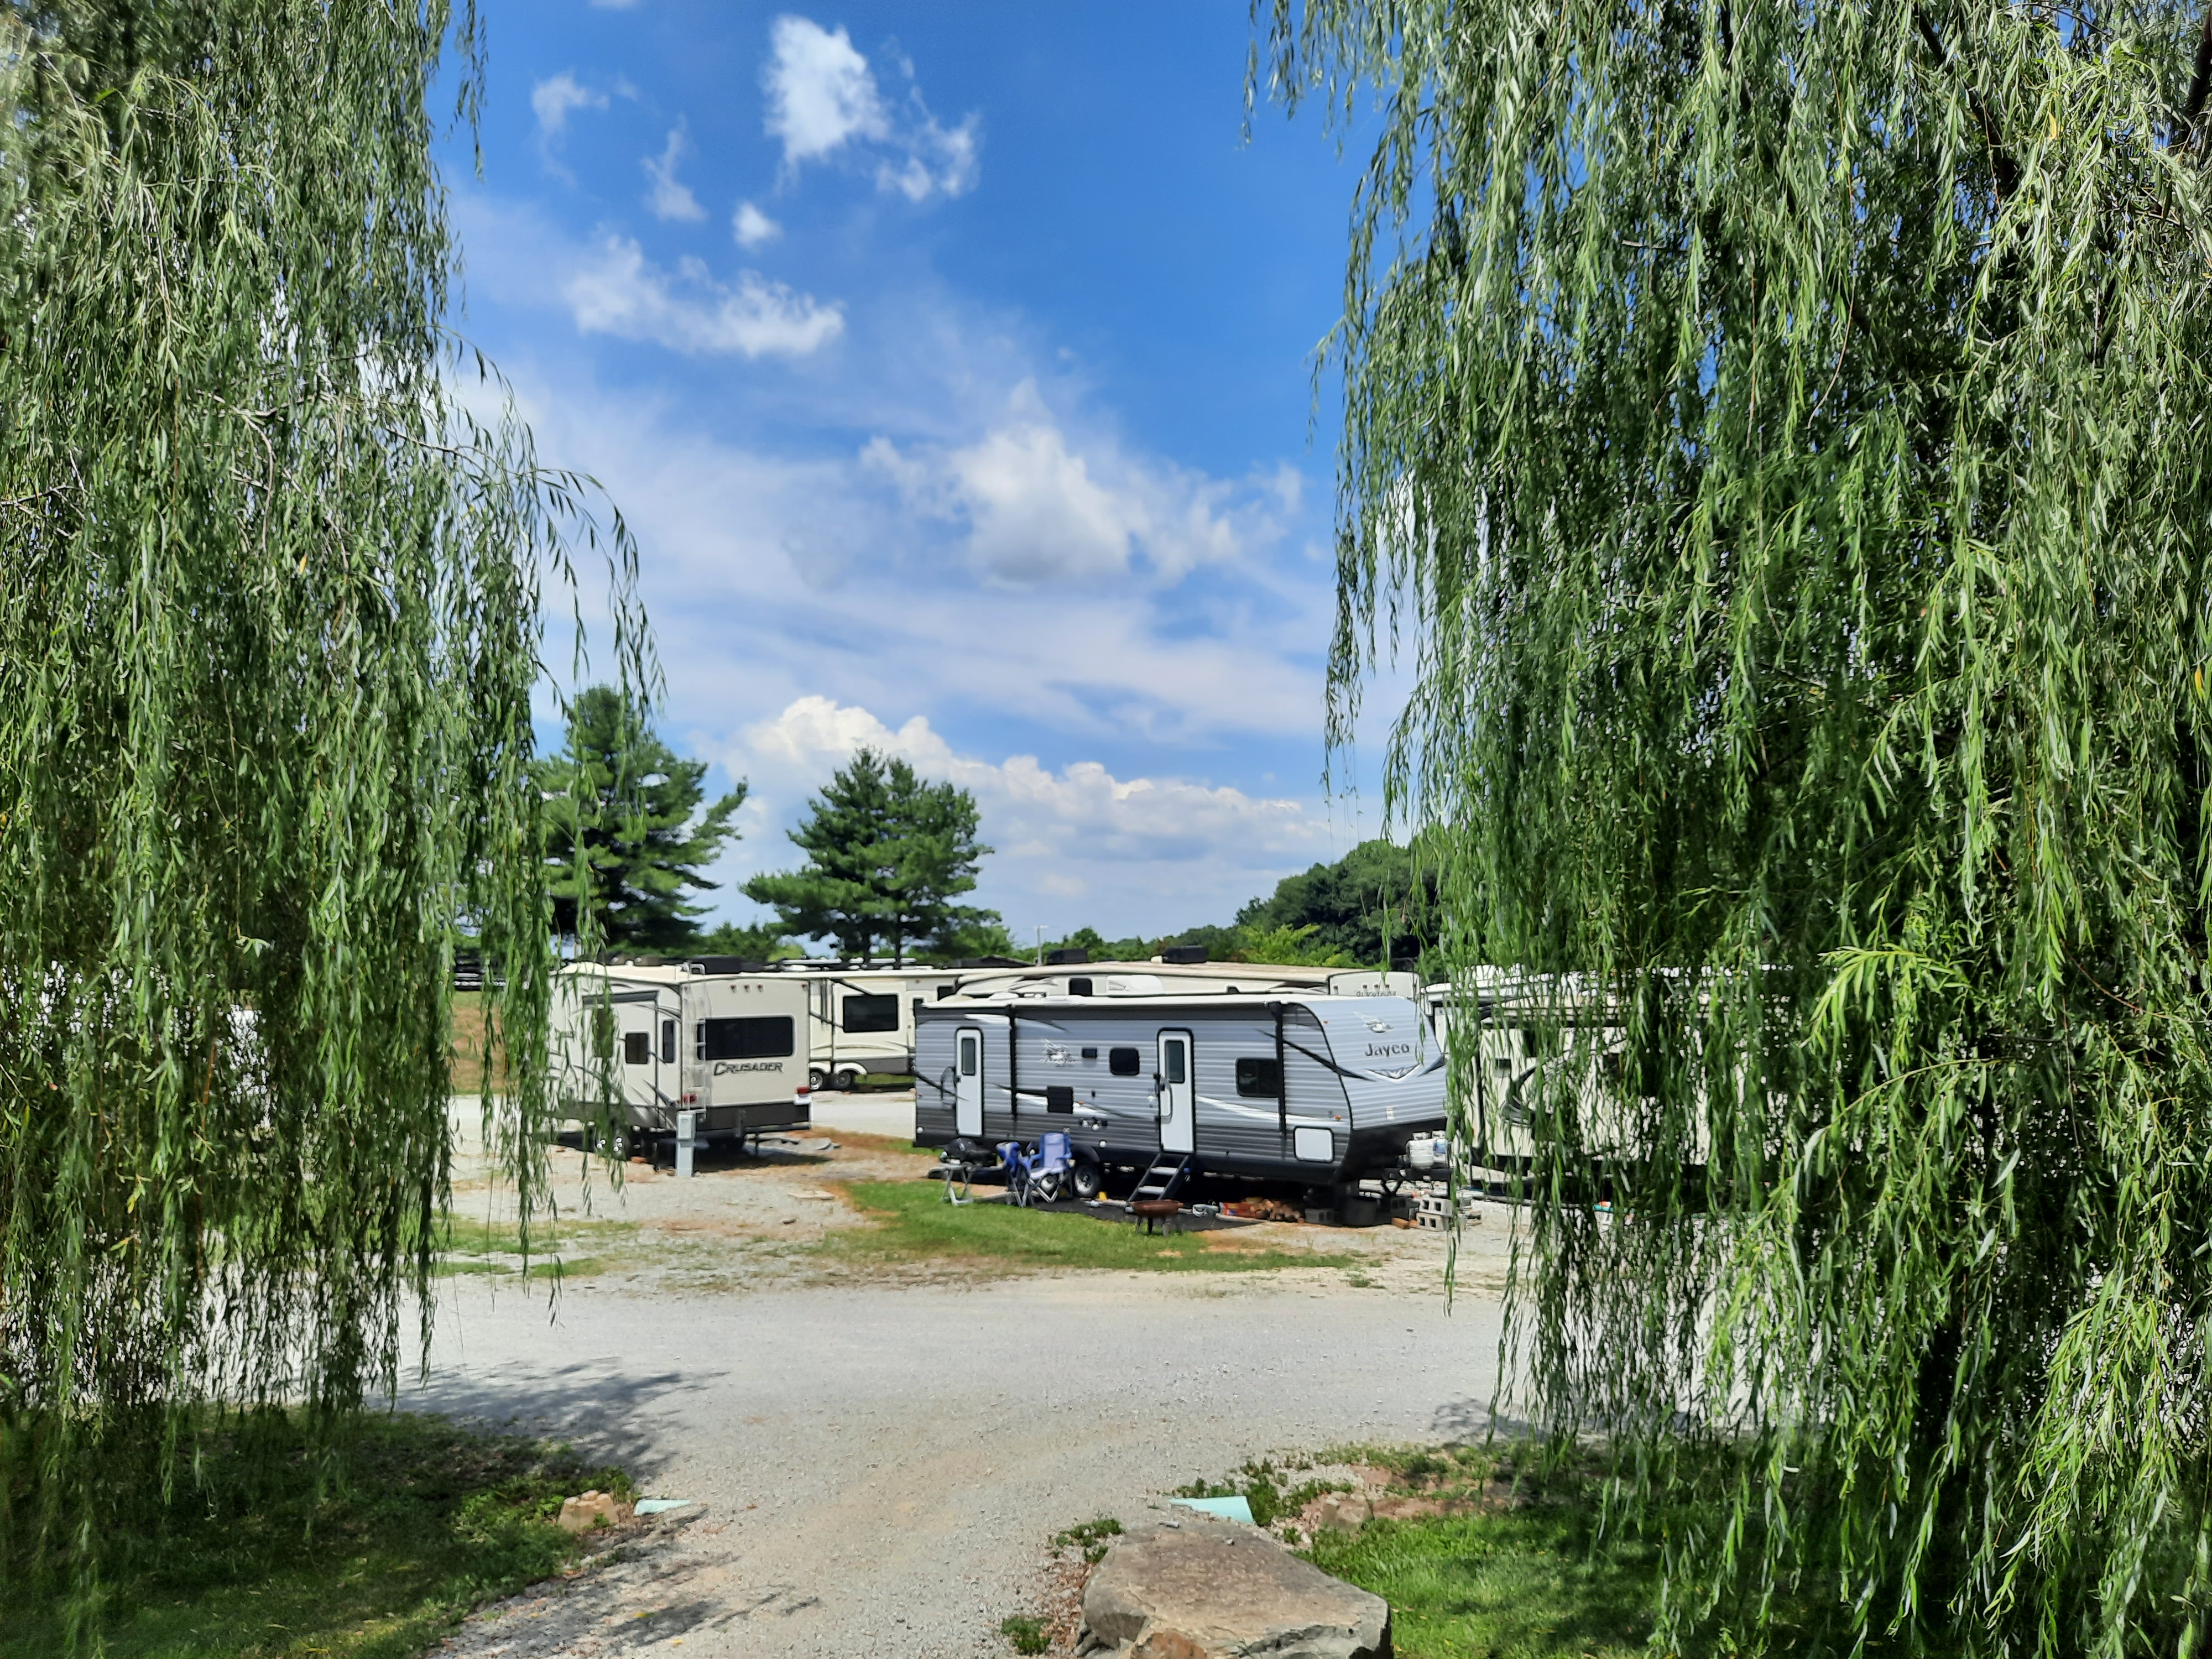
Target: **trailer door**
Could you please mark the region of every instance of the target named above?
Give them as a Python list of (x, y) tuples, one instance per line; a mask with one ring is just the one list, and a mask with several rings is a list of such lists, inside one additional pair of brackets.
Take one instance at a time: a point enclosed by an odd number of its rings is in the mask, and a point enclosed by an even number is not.
[(979, 1139), (983, 1133), (982, 1033), (978, 1027), (961, 1027), (957, 1033), (956, 1097), (956, 1135)]
[(1158, 1082), (1160, 1147), (1164, 1152), (1188, 1154), (1194, 1152), (1194, 1089), (1191, 1033), (1188, 1031), (1161, 1031), (1158, 1037)]

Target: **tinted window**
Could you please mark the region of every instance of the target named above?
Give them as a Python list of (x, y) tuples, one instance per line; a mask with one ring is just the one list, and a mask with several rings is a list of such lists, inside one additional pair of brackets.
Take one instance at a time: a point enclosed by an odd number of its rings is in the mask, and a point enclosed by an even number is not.
[(977, 1074), (979, 1058), (979, 1039), (972, 1035), (963, 1035), (959, 1040), (959, 1069), (961, 1076), (972, 1077)]
[(677, 1060), (678, 1022), (673, 1019), (664, 1019), (661, 1024), (660, 1043), (660, 1059), (663, 1063), (672, 1064)]
[(697, 1026), (696, 1058), (706, 1060), (734, 1060), (787, 1056), (793, 1052), (793, 1021), (788, 1016), (710, 1019), (701, 1021)]
[(1165, 1082), (1171, 1085), (1182, 1085), (1186, 1079), (1186, 1048), (1180, 1041), (1164, 1044), (1164, 1060), (1165, 1071)]
[(1140, 1072), (1139, 1051), (1134, 1047), (1116, 1047), (1109, 1049), (1109, 1056), (1110, 1074), (1117, 1076), (1137, 1076)]
[(611, 1010), (603, 1006), (592, 1009), (591, 1021), (591, 1045), (592, 1053), (600, 1060), (611, 1060), (614, 1053), (617, 1028), (615, 1018)]
[(652, 1060), (650, 1034), (641, 1031), (630, 1031), (623, 1034), (624, 1059), (627, 1064), (635, 1066), (650, 1064)]
[(1088, 997), (1092, 995), (1094, 991), (1094, 981), (1089, 976), (1075, 976), (1068, 981), (1068, 994), (1074, 996)]
[(895, 1031), (899, 1029), (898, 1003), (896, 994), (855, 994), (844, 997), (842, 1006), (842, 1029), (848, 1033), (866, 1033)]
[(1279, 1098), (1281, 1074), (1280, 1063), (1273, 1058), (1240, 1057), (1236, 1063), (1237, 1090), (1240, 1097), (1272, 1099)]

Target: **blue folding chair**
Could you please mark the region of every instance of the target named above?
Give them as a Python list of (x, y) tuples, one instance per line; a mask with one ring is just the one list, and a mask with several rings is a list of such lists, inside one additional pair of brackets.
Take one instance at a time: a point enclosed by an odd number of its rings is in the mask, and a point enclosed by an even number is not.
[(1006, 1171), (1010, 1194), (1018, 1206), (1049, 1204), (1073, 1188), (1073, 1158), (1070, 1138), (1065, 1132), (1047, 1132), (1034, 1148), (1026, 1149), (1018, 1142), (1002, 1143), (999, 1149)]

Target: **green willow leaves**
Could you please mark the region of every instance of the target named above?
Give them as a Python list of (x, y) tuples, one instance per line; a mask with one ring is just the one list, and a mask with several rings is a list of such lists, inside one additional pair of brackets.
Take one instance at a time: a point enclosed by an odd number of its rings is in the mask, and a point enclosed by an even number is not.
[(2051, 5), (1269, 0), (1254, 76), (1373, 148), (1355, 200), (1345, 319), (1328, 347), (1346, 388), (1334, 732), (1348, 736), (1369, 665), (1401, 648), (1418, 671), (1390, 754), (1393, 799), (1437, 833), (1462, 980), (1489, 961), (1553, 988), (1553, 1018), (1606, 1024), (1607, 1044), (1563, 1044), (1531, 1121), (1528, 1229), (1514, 1316), (1532, 1407), (1553, 1435), (1608, 1432), (1625, 1503), (1668, 1537), (1667, 1629), (1716, 1620), (1774, 1641), (1956, 1652), (2191, 1651), (2212, 1597), (2212, 1076), (2207, 1053), (2208, 547), (2212, 538), (2212, 278), (2201, 8)]
[[(457, 929), (474, 931), (504, 981), (488, 994), (488, 1025), (506, 1041), (512, 1094), (485, 1121), (529, 1212), (543, 1203), (545, 1015), (551, 966), (529, 707), (540, 672), (540, 576), (570, 585), (564, 526), (597, 543), (574, 479), (539, 472), (520, 427), (471, 415), (505, 398), (442, 331), (455, 259), (430, 151), (449, 36), (459, 45), (464, 100), (476, 80), (474, 21), (444, 9), (234, 0), (156, 5), (113, 3), (0, 6), (0, 1580), (38, 1535), (88, 1570), (98, 1544), (88, 1460), (143, 1444), (149, 1418), (210, 1399), (347, 1407), (397, 1381), (410, 1306), (427, 1336), (434, 1222), (448, 1188), (447, 982)], [(644, 662), (619, 526), (608, 551), (617, 657)]]

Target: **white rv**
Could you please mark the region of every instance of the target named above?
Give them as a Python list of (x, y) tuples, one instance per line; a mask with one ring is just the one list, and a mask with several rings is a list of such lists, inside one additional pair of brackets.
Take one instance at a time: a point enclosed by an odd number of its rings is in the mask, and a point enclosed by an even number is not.
[(794, 960), (777, 966), (807, 981), (810, 1008), (810, 1081), (813, 1088), (851, 1089), (867, 1073), (912, 1073), (915, 1065), (916, 1012), (921, 1006), (941, 998), (959, 981), (959, 970), (940, 967), (864, 965), (856, 967)]
[[(1640, 1119), (1645, 1107), (1620, 1098), (1620, 1081), (1626, 1054), (1626, 1021), (1603, 988), (1582, 976), (1533, 975), (1503, 968), (1480, 968), (1466, 982), (1432, 984), (1425, 995), (1437, 1041), (1462, 1068), (1468, 1155), (1474, 1166), (1509, 1176), (1528, 1171), (1535, 1149), (1532, 1131), (1536, 1113), (1565, 1105), (1575, 1113), (1579, 1143), (1600, 1164), (1638, 1162), (1649, 1158), (1650, 1125)], [(1693, 1136), (1693, 1167), (1702, 1165), (1709, 1147), (1700, 1082)]]
[(696, 1110), (699, 1140), (734, 1140), (809, 1126), (806, 985), (774, 974), (708, 974), (696, 964), (574, 964), (561, 970), (556, 983), (552, 1020), (553, 1058), (563, 1117), (591, 1129), (603, 1126), (629, 1145), (676, 1133), (678, 1110)]

